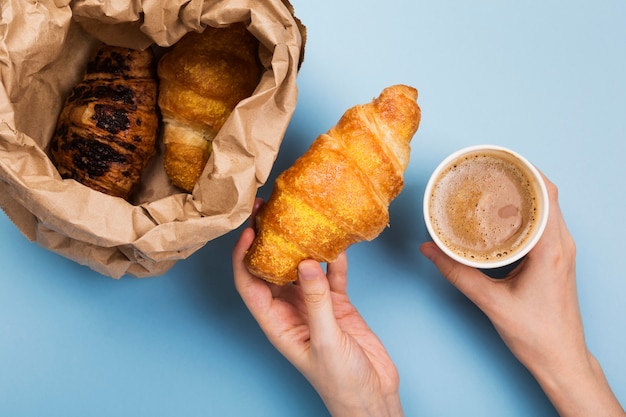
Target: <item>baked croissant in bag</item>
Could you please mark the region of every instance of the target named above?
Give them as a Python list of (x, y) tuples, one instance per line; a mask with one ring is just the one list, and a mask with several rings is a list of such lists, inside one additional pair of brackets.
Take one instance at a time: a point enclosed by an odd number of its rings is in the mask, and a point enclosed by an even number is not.
[(367, 104), (356, 106), (346, 111), (335, 127), (318, 137), (307, 152), (277, 178), (271, 196), (256, 217), (256, 237), (245, 258), (246, 265), (251, 273), (270, 282), (281, 285), (297, 280), (297, 265), (303, 260), (310, 258), (323, 262), (331, 262), (351, 244), (364, 240), (372, 240), (382, 232), (389, 222), (388, 206), (403, 188), (403, 175), (409, 160), (410, 142), (420, 123), (420, 109), (417, 103), (417, 90), (409, 86), (397, 85), (385, 89), (378, 98)]
[(159, 123), (157, 108), (157, 80), (153, 65), (153, 53), (149, 50), (142, 51), (103, 45), (89, 62), (84, 77), (71, 91), (62, 108), (50, 146), (51, 159), (62, 177), (73, 179), (95, 190), (126, 199), (140, 182), (142, 173), (156, 150), (155, 144)]
[(212, 141), (238, 103), (251, 95), (260, 81), (261, 67), (258, 57), (258, 40), (248, 32), (243, 22), (223, 28), (208, 27), (201, 33), (189, 33), (174, 45), (173, 49), (164, 55), (159, 62), (158, 69), (160, 84), (158, 103), (163, 117), (164, 127), (164, 166), (166, 173), (173, 184), (185, 191), (191, 192), (210, 156)]

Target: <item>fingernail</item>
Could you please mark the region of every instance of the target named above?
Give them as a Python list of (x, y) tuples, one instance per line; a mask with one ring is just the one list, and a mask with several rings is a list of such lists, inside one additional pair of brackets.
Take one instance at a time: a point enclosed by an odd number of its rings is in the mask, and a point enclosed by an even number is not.
[(421, 253), (428, 259), (432, 262), (435, 257), (438, 251), (430, 244), (423, 244), (420, 248)]
[(308, 262), (304, 261), (299, 264), (298, 269), (298, 275), (300, 279), (305, 280), (311, 280), (316, 278), (317, 276), (317, 270), (315, 266)]

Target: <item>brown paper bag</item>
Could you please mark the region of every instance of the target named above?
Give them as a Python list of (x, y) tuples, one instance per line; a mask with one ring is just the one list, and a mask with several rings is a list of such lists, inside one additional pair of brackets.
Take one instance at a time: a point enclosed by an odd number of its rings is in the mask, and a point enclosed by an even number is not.
[[(0, 41), (0, 206), (27, 238), (46, 248), (111, 277), (118, 278), (127, 274), (138, 277), (156, 276), (164, 273), (178, 260), (186, 258), (211, 240), (238, 227), (249, 215), (258, 187), (267, 180), (295, 106), (297, 95), (296, 78), (304, 47), (305, 38), (302, 26), (288, 3), (278, 0), (235, 0), (229, 1), (173, 0), (150, 1), (44, 0), (36, 2), (5, 0), (0, 25), (4, 30)], [(47, 150), (63, 102), (72, 87), (82, 78), (86, 63), (94, 49), (101, 43), (134, 48), (168, 48), (189, 31), (201, 31), (208, 25), (218, 27), (242, 20), (261, 43), (260, 58), (266, 69), (254, 95), (240, 103), (214, 141), (212, 155), (192, 194), (183, 193), (169, 185), (162, 167), (161, 154), (154, 158), (144, 175), (140, 190), (130, 202), (92, 190), (72, 180), (62, 180), (48, 157)]]

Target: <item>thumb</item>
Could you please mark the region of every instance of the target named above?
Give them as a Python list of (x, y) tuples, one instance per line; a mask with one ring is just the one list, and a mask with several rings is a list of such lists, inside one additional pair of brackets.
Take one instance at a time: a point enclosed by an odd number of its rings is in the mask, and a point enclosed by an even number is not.
[(483, 309), (492, 298), (492, 292), (496, 289), (494, 284), (490, 278), (474, 268), (462, 264), (454, 260), (445, 254), (437, 245), (432, 242), (425, 242), (420, 248), (421, 253), (432, 262), (446, 279), (480, 308)]
[(320, 264), (313, 260), (306, 260), (299, 263), (298, 270), (299, 284), (303, 294), (308, 316), (311, 337), (311, 341), (332, 340), (338, 327), (334, 313), (329, 283), (327, 278)]

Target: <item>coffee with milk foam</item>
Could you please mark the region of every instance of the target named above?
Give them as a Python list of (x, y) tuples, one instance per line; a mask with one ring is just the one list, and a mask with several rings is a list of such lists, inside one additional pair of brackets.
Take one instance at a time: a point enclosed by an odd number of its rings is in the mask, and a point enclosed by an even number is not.
[(538, 196), (539, 191), (527, 173), (527, 169), (506, 153), (490, 150), (484, 150), (462, 155), (450, 164), (439, 174), (432, 189), (429, 211), (433, 230), (448, 248), (463, 258), (479, 262), (488, 262), (505, 259), (514, 255), (530, 237), (537, 224)]

